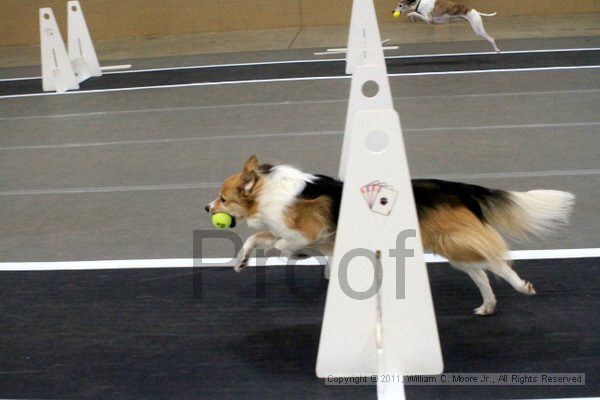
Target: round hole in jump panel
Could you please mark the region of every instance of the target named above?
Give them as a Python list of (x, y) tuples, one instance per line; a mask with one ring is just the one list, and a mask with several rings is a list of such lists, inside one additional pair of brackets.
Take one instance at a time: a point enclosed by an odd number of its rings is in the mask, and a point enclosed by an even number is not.
[(73, 12), (77, 11), (77, 6), (72, 6), (71, 9)]
[(365, 139), (365, 144), (368, 149), (373, 153), (378, 154), (384, 152), (388, 146), (389, 142), (388, 135), (384, 132), (375, 130), (377, 131), (372, 131), (368, 133)]
[(51, 19), (50, 18), (50, 15), (47, 13), (46, 13), (42, 16), (47, 20)]
[(379, 90), (379, 86), (376, 81), (369, 80), (362, 85), (362, 91), (363, 95), (369, 98), (373, 98), (374, 97), (378, 94)]

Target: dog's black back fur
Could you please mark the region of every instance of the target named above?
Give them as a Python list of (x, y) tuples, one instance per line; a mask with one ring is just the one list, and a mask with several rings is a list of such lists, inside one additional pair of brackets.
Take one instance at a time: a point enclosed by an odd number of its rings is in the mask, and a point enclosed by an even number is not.
[(451, 206), (449, 207), (463, 206), (470, 210), (477, 218), (483, 222), (487, 222), (483, 211), (483, 207), (487, 206), (491, 207), (495, 204), (509, 202), (508, 193), (504, 191), (492, 189), (470, 184), (432, 179), (417, 179), (412, 181), (413, 191), (418, 214), (420, 218), (429, 210), (442, 206)]
[(338, 220), (342, 194), (343, 186), (342, 182), (333, 178), (323, 175), (313, 175), (317, 178), (312, 182), (307, 183), (304, 189), (300, 194), (300, 198), (307, 199), (314, 199), (323, 195), (329, 197), (332, 201), (332, 208), (331, 213), (333, 222), (336, 226)]
[[(507, 192), (464, 183), (430, 179), (414, 179), (412, 183), (417, 212), (420, 219), (429, 211), (444, 206), (454, 207), (463, 206), (470, 210), (481, 222), (487, 222), (482, 207), (497, 205), (510, 202)], [(332, 199), (332, 210), (333, 222), (337, 224), (341, 202), (343, 183), (333, 178), (322, 175), (315, 175), (317, 179), (307, 184), (299, 197), (306, 199), (313, 199), (323, 195)]]

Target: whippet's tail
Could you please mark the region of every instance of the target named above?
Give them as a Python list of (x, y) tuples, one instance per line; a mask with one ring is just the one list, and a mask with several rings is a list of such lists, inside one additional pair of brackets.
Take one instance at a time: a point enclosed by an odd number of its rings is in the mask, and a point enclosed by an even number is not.
[(497, 15), (497, 12), (491, 13), (489, 14), (483, 13), (476, 11), (480, 16), (490, 17), (494, 17), (493, 16)]

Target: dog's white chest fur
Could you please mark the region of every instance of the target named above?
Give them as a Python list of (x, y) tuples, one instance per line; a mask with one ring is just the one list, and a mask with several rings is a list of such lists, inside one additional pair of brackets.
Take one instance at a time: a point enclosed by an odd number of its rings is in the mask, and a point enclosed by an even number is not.
[(292, 167), (282, 165), (274, 168), (272, 172), (264, 177), (264, 185), (260, 194), (257, 199), (258, 203), (258, 213), (246, 220), (248, 224), (252, 229), (268, 230), (278, 237), (293, 238), (297, 236), (301, 236), (299, 232), (288, 228), (286, 221), (286, 211), (294, 202), (298, 194), (302, 192), (307, 182), (314, 180), (314, 176), (302, 172)]
[(425, 16), (429, 15), (433, 12), (435, 5), (435, 1), (437, 0), (422, 0), (418, 6), (418, 13)]

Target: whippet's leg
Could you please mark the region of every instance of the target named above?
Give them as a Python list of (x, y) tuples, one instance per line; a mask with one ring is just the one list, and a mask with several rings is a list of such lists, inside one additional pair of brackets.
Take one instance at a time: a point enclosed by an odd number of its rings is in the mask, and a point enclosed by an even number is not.
[(476, 34), (486, 39), (493, 47), (495, 51), (499, 53), (501, 50), (497, 46), (494, 38), (487, 33), (484, 29), (482, 19), (479, 13), (475, 10), (471, 10), (466, 14), (465, 18), (469, 23)]
[(415, 12), (411, 12), (406, 16), (410, 19), (414, 21), (416, 17), (424, 22), (429, 23), (431, 22), (429, 18), (426, 16), (424, 16), (419, 13)]

